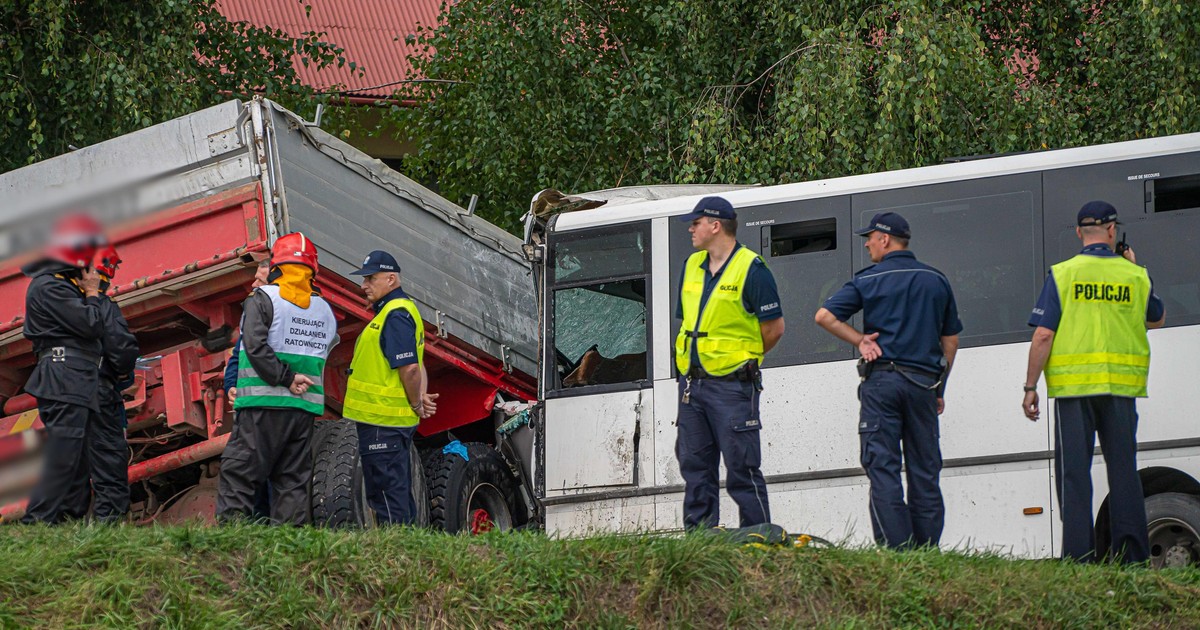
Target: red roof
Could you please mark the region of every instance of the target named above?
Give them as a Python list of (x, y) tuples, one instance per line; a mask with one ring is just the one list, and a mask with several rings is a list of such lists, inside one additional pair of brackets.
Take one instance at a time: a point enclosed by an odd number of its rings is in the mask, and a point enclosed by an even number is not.
[[(352, 97), (387, 98), (396, 90), (396, 82), (411, 78), (412, 70), (406, 58), (415, 48), (404, 40), (415, 33), (418, 25), (432, 28), (436, 26), (441, 0), (266, 0), (218, 0), (218, 10), (231, 21), (244, 21), (258, 26), (279, 29), (294, 37), (313, 31), (324, 33), (321, 40), (344, 48), (344, 57), (364, 70), (361, 74), (350, 71), (348, 66), (317, 69), (296, 62), (298, 74), (304, 83), (320, 91), (325, 91), (336, 85), (342, 85), (341, 92)], [(305, 4), (311, 5), (311, 14), (306, 15)]]

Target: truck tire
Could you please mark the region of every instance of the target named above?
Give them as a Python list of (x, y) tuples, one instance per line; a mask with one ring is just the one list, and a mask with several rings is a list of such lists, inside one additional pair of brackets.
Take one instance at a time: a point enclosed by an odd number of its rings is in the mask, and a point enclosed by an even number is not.
[(427, 457), (425, 470), (430, 500), (430, 524), (449, 533), (465, 533), (478, 534), (493, 530), (509, 530), (513, 528), (514, 520), (515, 481), (506, 463), (495, 449), (483, 443), (467, 443), (468, 461), (456, 454), (435, 450)]
[(313, 468), (310, 493), (313, 525), (320, 527), (340, 528), (353, 526), (370, 527), (374, 525), (373, 515), (367, 506), (358, 446), (357, 430), (353, 422), (346, 420), (315, 421), (312, 440)]
[[(357, 429), (352, 421), (337, 420), (333, 421), (318, 421), (314, 426), (313, 444), (314, 464), (311, 491), (312, 521), (313, 525), (337, 528), (350, 526), (373, 527), (376, 523), (373, 511), (368, 507), (358, 446)], [(428, 527), (430, 510), (421, 458), (414, 445), (409, 451), (412, 489), (417, 512), (414, 525)]]
[(1181, 493), (1163, 493), (1147, 497), (1145, 502), (1149, 536), (1151, 565), (1155, 568), (1194, 567), (1200, 566), (1200, 497)]
[(412, 477), (411, 485), (416, 511), (416, 517), (414, 525), (427, 528), (430, 524), (430, 502), (424, 470), (420, 453), (414, 443), (410, 448), (410, 469)]

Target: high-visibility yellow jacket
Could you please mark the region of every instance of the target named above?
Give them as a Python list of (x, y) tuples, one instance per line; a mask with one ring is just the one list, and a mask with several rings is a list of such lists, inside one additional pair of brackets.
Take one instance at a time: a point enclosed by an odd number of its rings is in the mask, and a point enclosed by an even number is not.
[(728, 262), (717, 285), (712, 291), (701, 313), (700, 304), (707, 270), (701, 265), (708, 253), (703, 250), (692, 254), (687, 261), (681, 291), (683, 322), (676, 340), (676, 364), (681, 374), (686, 374), (691, 366), (691, 349), (694, 342), (701, 366), (711, 376), (723, 376), (731, 373), (750, 360), (761, 363), (764, 353), (760, 322), (743, 306), (743, 294), (748, 273), (752, 263), (761, 257), (745, 247), (739, 247)]
[(1146, 397), (1150, 355), (1145, 320), (1152, 284), (1145, 269), (1122, 258), (1079, 255), (1051, 267), (1057, 287), (1062, 313), (1045, 370), (1049, 397), (1077, 397), (1108, 394), (1126, 397)]
[(389, 314), (395, 310), (402, 308), (408, 311), (415, 323), (416, 349), (419, 366), (423, 366), (424, 333), (422, 319), (415, 304), (410, 299), (398, 298), (389, 301), (372, 320), (357, 339), (348, 380), (343, 412), (345, 418), (367, 424), (392, 427), (410, 427), (419, 424), (419, 418), (413, 409), (405, 391), (398, 371), (392, 367), (381, 349), (380, 340), (384, 324)]

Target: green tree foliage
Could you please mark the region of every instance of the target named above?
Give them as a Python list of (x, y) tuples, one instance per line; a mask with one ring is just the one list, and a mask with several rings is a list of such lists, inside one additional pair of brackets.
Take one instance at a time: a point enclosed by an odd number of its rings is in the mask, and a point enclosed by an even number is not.
[(419, 151), (406, 159), (407, 174), (438, 184), (444, 195), (460, 202), (479, 193), (481, 214), (511, 228), (534, 192), (546, 186), (575, 191), (647, 183), (696, 182), (781, 183), (933, 164), (951, 156), (1058, 148), (1200, 130), (1200, 2), (1185, 0), (896, 0), (892, 2), (765, 0), (459, 0), (444, 7), (441, 24), (416, 34), (423, 51), (413, 62), (428, 82), (414, 84), (399, 96), (423, 102), (419, 108), (395, 108), (391, 115), (408, 130)]
[(227, 21), (215, 8), (215, 0), (156, 0), (152, 2), (131, 2), (123, 0), (0, 0), (0, 168), (0, 172), (66, 152), (69, 145), (85, 146), (228, 100), (260, 93), (287, 103), (302, 102), (314, 93), (300, 84), (293, 61), (321, 66), (344, 63), (340, 49), (321, 41), (318, 32), (292, 38), (280, 31)]

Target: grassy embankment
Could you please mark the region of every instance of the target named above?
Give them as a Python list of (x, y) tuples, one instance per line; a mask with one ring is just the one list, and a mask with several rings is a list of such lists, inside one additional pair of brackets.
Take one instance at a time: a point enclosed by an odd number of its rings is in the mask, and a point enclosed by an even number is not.
[(1200, 569), (1161, 572), (930, 552), (899, 554), (876, 550), (743, 548), (702, 536), (678, 538), (600, 538), (560, 542), (535, 533), (495, 534), (473, 539), (405, 529), (361, 532), (239, 526), (226, 528), (40, 527), (0, 527), (0, 626), (225, 627), (482, 627), (854, 627), (937, 626), (972, 627), (1200, 627)]

